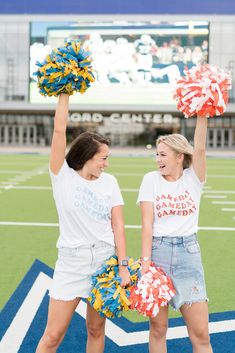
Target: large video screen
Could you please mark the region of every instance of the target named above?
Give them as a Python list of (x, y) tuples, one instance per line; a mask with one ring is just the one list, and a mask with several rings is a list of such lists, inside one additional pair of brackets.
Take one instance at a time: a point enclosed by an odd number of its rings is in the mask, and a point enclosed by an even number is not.
[(31, 22), (30, 54), (30, 102), (35, 103), (55, 102), (56, 98), (45, 98), (39, 94), (36, 81), (33, 72), (37, 71), (36, 61), (42, 61), (53, 48), (63, 46), (66, 39), (79, 39), (85, 42), (91, 51), (93, 60), (92, 64), (96, 80), (84, 95), (76, 94), (71, 97), (71, 103), (94, 105), (112, 105), (118, 107), (125, 105), (131, 106), (140, 105), (146, 106), (175, 104), (172, 98), (172, 89), (176, 79), (183, 75), (183, 70), (199, 63), (208, 62), (208, 51), (209, 23), (196, 21), (164, 23), (158, 22), (138, 22), (117, 21), (113, 22), (91, 22), (87, 23), (71, 22)]

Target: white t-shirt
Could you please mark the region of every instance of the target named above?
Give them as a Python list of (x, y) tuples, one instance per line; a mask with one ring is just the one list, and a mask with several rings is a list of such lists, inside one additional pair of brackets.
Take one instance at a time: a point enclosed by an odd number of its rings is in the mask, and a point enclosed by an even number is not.
[(96, 243), (101, 240), (110, 244), (114, 245), (114, 236), (111, 225), (111, 211), (114, 206), (123, 205), (124, 203), (116, 178), (109, 174), (103, 172), (97, 180), (87, 180), (83, 178), (73, 169), (69, 167), (65, 160), (57, 176), (50, 170), (53, 192), (59, 219), (59, 223), (60, 235), (57, 244), (57, 248), (66, 247), (74, 248), (79, 246)]
[(157, 171), (147, 173), (144, 177), (139, 192), (137, 203), (140, 204), (141, 201), (151, 201), (154, 205), (154, 213), (153, 236), (186, 236), (191, 235), (197, 232), (198, 225), (199, 209), (200, 199), (203, 185), (198, 178), (191, 166), (190, 168), (184, 169), (182, 177), (172, 183), (168, 181)]

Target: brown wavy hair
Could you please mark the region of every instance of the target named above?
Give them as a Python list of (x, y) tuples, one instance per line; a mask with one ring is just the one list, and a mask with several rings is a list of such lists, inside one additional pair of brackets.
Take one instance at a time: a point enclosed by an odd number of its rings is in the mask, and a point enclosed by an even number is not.
[(67, 162), (69, 167), (73, 168), (74, 170), (78, 170), (82, 169), (85, 163), (89, 160), (98, 152), (99, 152), (99, 149), (102, 144), (106, 144), (108, 146), (110, 145), (110, 141), (102, 136), (98, 134), (90, 132), (84, 132), (79, 135), (73, 142), (65, 158)]

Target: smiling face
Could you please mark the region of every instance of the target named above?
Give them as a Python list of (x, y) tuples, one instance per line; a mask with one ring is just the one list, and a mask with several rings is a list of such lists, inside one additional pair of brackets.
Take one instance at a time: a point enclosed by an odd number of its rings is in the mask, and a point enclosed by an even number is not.
[(109, 147), (105, 144), (101, 144), (97, 153), (90, 159), (86, 162), (84, 166), (86, 170), (87, 176), (89, 176), (89, 179), (95, 179), (99, 178), (101, 174), (108, 165), (108, 157), (110, 152)]
[(168, 146), (163, 142), (160, 142), (157, 147), (156, 161), (159, 168), (159, 170), (162, 176), (167, 177), (176, 177), (181, 174), (182, 174), (183, 170), (183, 154), (177, 154), (173, 149)]

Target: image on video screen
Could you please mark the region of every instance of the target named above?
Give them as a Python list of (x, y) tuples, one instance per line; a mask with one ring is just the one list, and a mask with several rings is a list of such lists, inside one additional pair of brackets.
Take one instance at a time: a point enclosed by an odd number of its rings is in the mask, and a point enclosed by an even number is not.
[(43, 61), (46, 55), (50, 53), (53, 48), (63, 46), (66, 39), (79, 39), (85, 42), (92, 54), (92, 66), (96, 80), (84, 95), (75, 94), (71, 98), (72, 103), (86, 104), (133, 105), (154, 105), (175, 104), (172, 98), (172, 89), (175, 82), (183, 73), (184, 69), (200, 63), (208, 62), (208, 53), (209, 23), (196, 21), (167, 23), (156, 22), (132, 22), (101, 22), (78, 23), (72, 22), (31, 22), (30, 56), (30, 99), (31, 103), (48, 102), (55, 102), (56, 98), (44, 98), (39, 93), (33, 72), (37, 71), (36, 61)]

